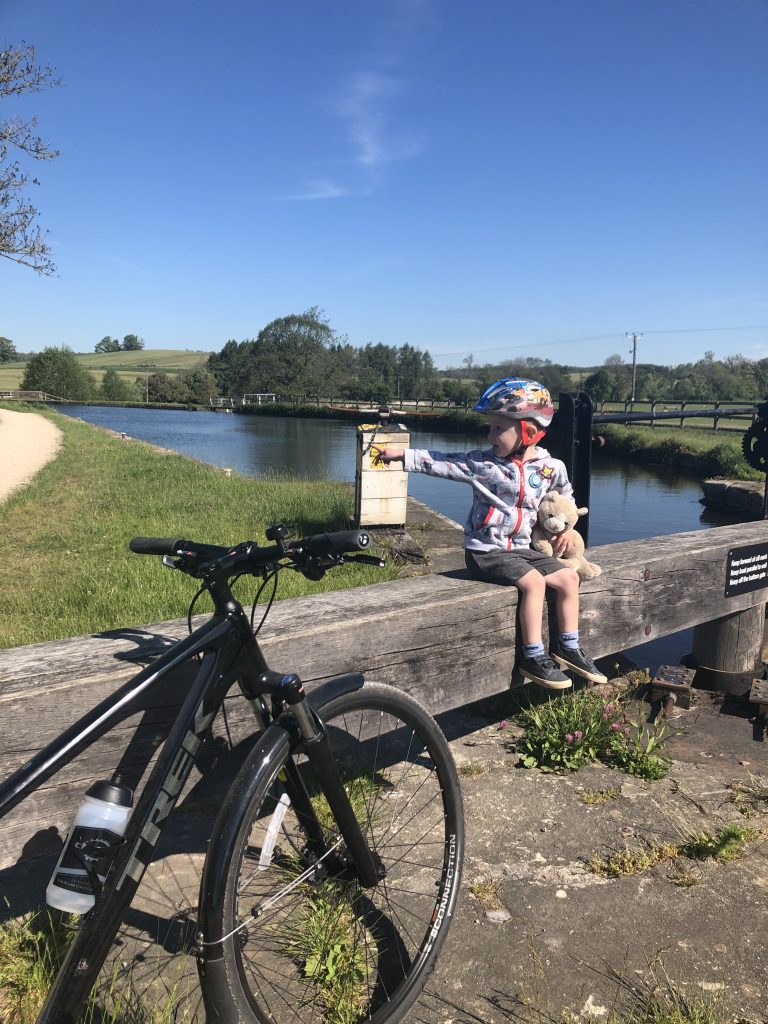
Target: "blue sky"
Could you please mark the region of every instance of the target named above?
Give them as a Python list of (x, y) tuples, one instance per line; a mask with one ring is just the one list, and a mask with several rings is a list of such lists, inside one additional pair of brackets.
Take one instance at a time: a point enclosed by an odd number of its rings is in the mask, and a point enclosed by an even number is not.
[(187, 1), (0, 0), (0, 43), (30, 42), (63, 79), (63, 87), (1, 106), (0, 116), (36, 114), (39, 133), (62, 152), (59, 159), (34, 167), (41, 183), (33, 195), (57, 262), (59, 276), (47, 278), (0, 260), (0, 331), (24, 351), (58, 343), (89, 352), (102, 336), (138, 333), (149, 347), (218, 350), (230, 338), (253, 337), (272, 318), (318, 305), (352, 343), (412, 344), (431, 351), (439, 366), (528, 354), (586, 366), (617, 352), (629, 359), (625, 331), (640, 331), (639, 359), (664, 363), (740, 353), (757, 359), (768, 355), (768, 2), (761, 0), (253, 0), (216, 5)]

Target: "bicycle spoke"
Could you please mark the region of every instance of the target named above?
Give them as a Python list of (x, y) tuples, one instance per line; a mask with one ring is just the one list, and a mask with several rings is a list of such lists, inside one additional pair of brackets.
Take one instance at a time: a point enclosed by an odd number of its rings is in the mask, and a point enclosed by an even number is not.
[[(436, 953), (435, 922), (446, 897), (447, 863), (454, 850), (449, 841), (457, 828), (448, 821), (456, 806), (447, 801), (444, 782), (430, 744), (445, 744), (435, 726), (423, 733), (423, 716), (411, 721), (400, 710), (412, 704), (398, 692), (378, 705), (364, 690), (337, 699), (338, 714), (323, 715), (332, 748), (340, 758), (340, 776), (367, 842), (384, 866), (384, 877), (370, 889), (359, 886), (352, 866), (345, 866), (347, 853), (309, 755), (298, 759), (303, 781), (325, 837), (325, 853), (317, 863), (305, 856), (308, 841), (295, 807), (290, 803), (277, 810), (283, 787), (276, 785), (280, 765), (270, 765), (270, 783), (265, 782), (261, 804), (253, 807), (249, 834), (244, 834), (236, 879), (239, 903), (245, 912), (256, 906), (257, 918), (248, 925), (242, 948), (232, 943), (239, 978), (254, 1020), (269, 1024), (317, 1021), (323, 1024), (356, 1024), (373, 1016), (382, 1022), (421, 987), (410, 982), (426, 972)], [(281, 820), (276, 844), (272, 821)]]

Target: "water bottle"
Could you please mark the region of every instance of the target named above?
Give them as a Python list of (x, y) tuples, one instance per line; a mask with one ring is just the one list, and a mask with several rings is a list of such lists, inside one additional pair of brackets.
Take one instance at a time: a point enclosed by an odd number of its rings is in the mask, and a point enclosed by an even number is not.
[(110, 782), (98, 781), (88, 790), (71, 826), (65, 845), (46, 891), (46, 903), (51, 907), (68, 913), (84, 914), (94, 906), (96, 897), (90, 875), (94, 872), (102, 883), (125, 830), (132, 804), (132, 791), (120, 782), (116, 774)]

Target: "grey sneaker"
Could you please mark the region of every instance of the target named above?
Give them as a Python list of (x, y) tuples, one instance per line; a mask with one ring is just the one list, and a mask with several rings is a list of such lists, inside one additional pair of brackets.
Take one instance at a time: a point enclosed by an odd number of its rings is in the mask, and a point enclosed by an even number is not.
[(600, 671), (592, 660), (581, 647), (571, 648), (566, 647), (558, 641), (551, 650), (552, 659), (563, 668), (574, 672), (586, 679), (595, 683), (602, 683), (607, 682), (607, 676)]
[(571, 679), (559, 670), (547, 653), (543, 653), (529, 657), (521, 657), (516, 664), (516, 671), (525, 678), (547, 689), (558, 690), (568, 689), (573, 685)]

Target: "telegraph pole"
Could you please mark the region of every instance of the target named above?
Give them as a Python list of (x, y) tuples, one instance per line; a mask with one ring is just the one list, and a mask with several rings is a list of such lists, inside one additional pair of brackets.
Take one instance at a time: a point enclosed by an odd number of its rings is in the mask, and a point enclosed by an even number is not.
[(137, 363), (136, 365), (138, 369), (143, 369), (145, 372), (145, 404), (148, 404), (148, 377), (150, 368), (155, 368), (156, 364), (153, 362), (145, 362), (143, 363)]
[(636, 380), (637, 345), (638, 338), (642, 338), (643, 333), (625, 332), (625, 338), (632, 338), (632, 377), (631, 396), (630, 400), (633, 404), (635, 400)]

